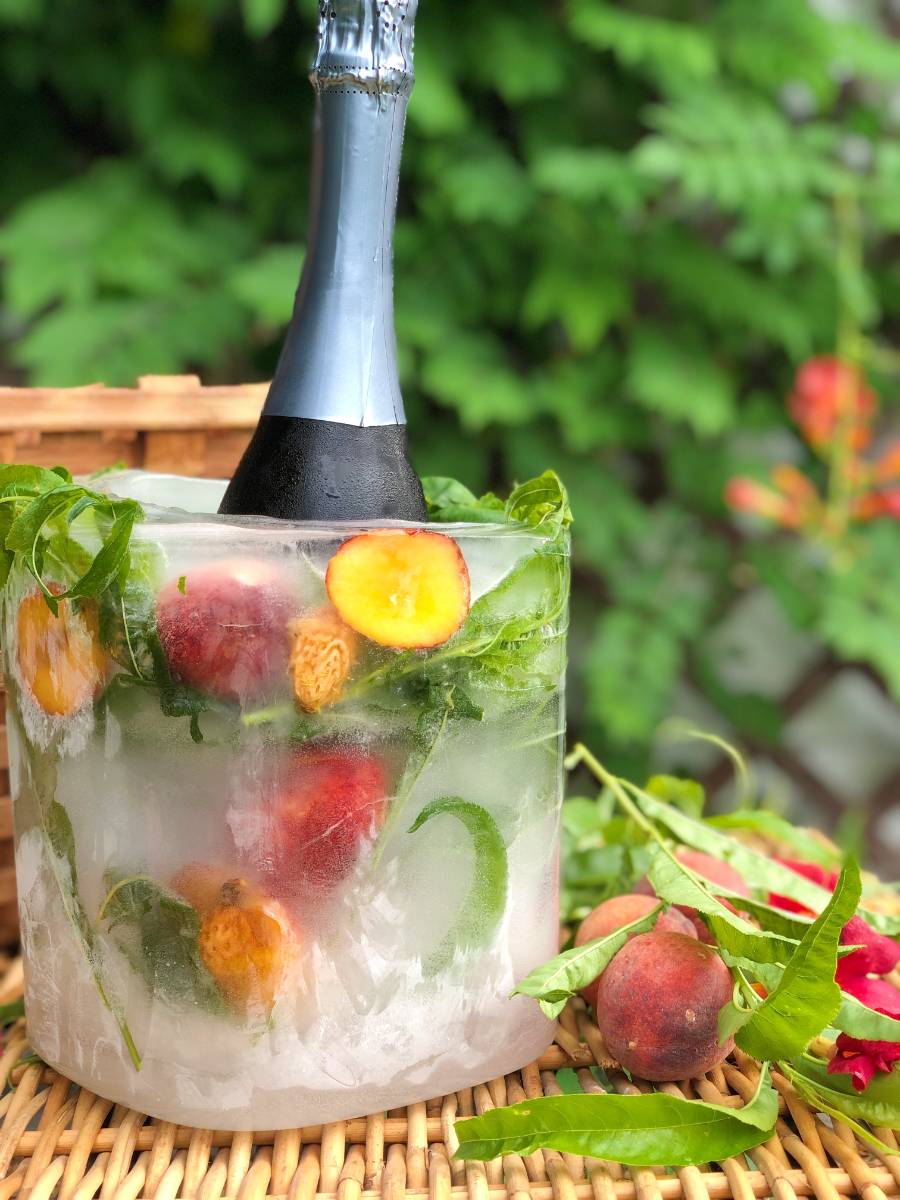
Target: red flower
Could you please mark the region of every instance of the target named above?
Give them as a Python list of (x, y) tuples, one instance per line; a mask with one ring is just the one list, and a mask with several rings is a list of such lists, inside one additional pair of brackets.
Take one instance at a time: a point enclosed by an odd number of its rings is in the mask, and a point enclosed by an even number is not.
[(728, 483), (725, 490), (725, 500), (729, 507), (738, 512), (745, 512), (764, 517), (786, 526), (796, 526), (795, 507), (783, 496), (773, 489), (752, 479), (744, 477), (734, 477)]
[(900, 518), (900, 487), (895, 486), (879, 491), (872, 491), (860, 496), (854, 501), (853, 514), (858, 520), (868, 521), (883, 517)]
[[(874, 930), (864, 919), (854, 915), (841, 932), (841, 945), (856, 945), (860, 948), (838, 961), (835, 978), (842, 990), (870, 1008), (895, 1018), (900, 1018), (900, 990), (882, 977), (900, 964), (900, 943)], [(841, 1032), (836, 1043), (836, 1054), (829, 1064), (828, 1073), (849, 1073), (855, 1091), (863, 1091), (877, 1072), (888, 1072), (900, 1057), (900, 1043), (857, 1039)], [(780, 858), (781, 863), (812, 882), (833, 891), (838, 876), (816, 864)], [(768, 901), (779, 908), (812, 916), (812, 911), (787, 897), (771, 893)]]
[(846, 1073), (850, 1075), (854, 1090), (861, 1092), (868, 1086), (876, 1072), (891, 1072), (894, 1063), (900, 1059), (900, 1043), (863, 1040), (853, 1038), (841, 1032), (837, 1039), (835, 1056), (830, 1062), (827, 1069), (828, 1074)]
[(815, 448), (825, 447), (839, 432), (843, 432), (850, 447), (857, 450), (863, 449), (870, 440), (870, 422), (876, 411), (876, 398), (874, 392), (866, 386), (864, 378), (857, 368), (832, 356), (817, 356), (802, 364), (795, 376), (794, 389), (788, 400), (789, 412), (808, 442)]
[(849, 982), (855, 977), (871, 975), (883, 976), (892, 971), (900, 962), (900, 945), (894, 939), (879, 933), (860, 917), (854, 916), (845, 926), (841, 935), (841, 945), (858, 945), (862, 947), (839, 961), (837, 979), (847, 991), (845, 980)]
[(900, 1020), (900, 991), (891, 983), (883, 979), (873, 978), (863, 975), (842, 975), (841, 965), (848, 960), (842, 960), (838, 967), (836, 978), (843, 991), (853, 996), (863, 1004), (879, 1012)]

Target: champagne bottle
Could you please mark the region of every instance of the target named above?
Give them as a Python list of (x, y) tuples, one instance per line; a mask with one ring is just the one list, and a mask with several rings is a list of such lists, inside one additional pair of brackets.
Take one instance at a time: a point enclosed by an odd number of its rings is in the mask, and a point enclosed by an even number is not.
[(307, 253), (287, 334), (260, 421), (223, 498), (219, 512), (314, 520), (381, 518), (425, 519), (422, 488), (407, 458), (405, 419), (398, 378), (393, 317), (392, 243), (405, 112), (413, 81), (413, 23), (418, 0), (320, 0), (317, 50), (310, 76), (316, 95), (310, 226)]

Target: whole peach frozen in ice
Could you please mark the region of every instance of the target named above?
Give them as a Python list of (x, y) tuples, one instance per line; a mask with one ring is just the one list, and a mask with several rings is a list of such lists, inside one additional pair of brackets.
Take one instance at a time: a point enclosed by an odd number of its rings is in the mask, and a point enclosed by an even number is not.
[(299, 895), (329, 891), (352, 871), (365, 846), (372, 841), (383, 821), (388, 787), (384, 765), (376, 755), (360, 747), (323, 747), (296, 751), (280, 764), (275, 780), (266, 788), (270, 798), (258, 824), (257, 844), (248, 849), (258, 865), (271, 879), (272, 890), (281, 895)]
[(251, 559), (225, 559), (197, 567), (166, 583), (157, 597), (157, 629), (173, 678), (197, 690), (227, 700), (256, 700), (272, 692), (280, 684), (286, 685), (289, 648), (288, 623), (296, 608), (283, 574), (275, 565)]

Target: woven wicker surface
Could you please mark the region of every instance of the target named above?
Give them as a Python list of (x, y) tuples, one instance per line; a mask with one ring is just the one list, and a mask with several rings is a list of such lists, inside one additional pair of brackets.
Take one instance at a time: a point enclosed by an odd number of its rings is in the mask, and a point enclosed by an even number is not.
[[(513, 1154), (487, 1164), (458, 1162), (453, 1159), (455, 1118), (526, 1098), (559, 1093), (558, 1069), (574, 1068), (585, 1091), (601, 1090), (588, 1067), (606, 1062), (602, 1038), (579, 1000), (564, 1012), (555, 1042), (540, 1059), (518, 1072), (454, 1094), (354, 1120), (279, 1132), (237, 1133), (190, 1129), (154, 1120), (82, 1089), (39, 1062), (21, 1062), (29, 1053), (24, 1021), (11, 1029), (0, 1060), (0, 1200), (10, 1197), (117, 1200), (238, 1197), (242, 1200), (278, 1196), (309, 1200), (317, 1196), (402, 1200), (406, 1196), (457, 1197), (478, 1200), (507, 1196), (512, 1200), (710, 1200), (808, 1196), (831, 1200), (839, 1195), (874, 1200), (900, 1194), (900, 1158), (878, 1157), (845, 1126), (816, 1115), (776, 1073), (773, 1078), (782, 1098), (777, 1135), (751, 1155), (699, 1168), (660, 1169), (630, 1168), (547, 1150), (522, 1158)], [(669, 1088), (676, 1094), (739, 1105), (754, 1089), (756, 1066), (740, 1056), (702, 1078)], [(22, 987), (21, 960), (0, 958), (0, 1003), (16, 998)], [(635, 1090), (622, 1074), (608, 1072), (617, 1090)], [(889, 1146), (898, 1146), (895, 1133), (881, 1128), (877, 1133)]]

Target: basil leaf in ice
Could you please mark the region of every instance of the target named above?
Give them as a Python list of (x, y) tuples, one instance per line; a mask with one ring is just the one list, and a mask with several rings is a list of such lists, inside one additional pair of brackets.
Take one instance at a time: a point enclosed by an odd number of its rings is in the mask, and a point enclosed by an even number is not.
[(119, 664), (138, 680), (169, 682), (168, 664), (157, 634), (155, 597), (162, 581), (164, 563), (159, 547), (145, 542), (139, 542), (131, 546), (128, 566), (100, 597), (100, 630), (101, 640)]
[[(29, 786), (37, 806), (42, 833), (47, 849), (46, 858), (54, 879), (64, 912), (76, 934), (100, 999), (113, 1016), (134, 1068), (140, 1071), (141, 1059), (123, 1011), (113, 995), (107, 991), (103, 973), (102, 954), (79, 892), (74, 831), (68, 812), (55, 798), (56, 768), (48, 759), (36, 755), (20, 728), (20, 744), (24, 748), (23, 761)], [(11, 703), (9, 713), (17, 713), (17, 704)]]
[(446, 797), (427, 804), (419, 813), (408, 832), (413, 835), (435, 816), (450, 815), (464, 826), (470, 837), (474, 852), (473, 876), (469, 892), (451, 928), (428, 959), (425, 969), (431, 974), (451, 963), (456, 955), (487, 944), (501, 921), (505, 910), (508, 890), (508, 869), (506, 848), (501, 834), (492, 816), (481, 806), (458, 797)]
[(843, 868), (834, 892), (825, 908), (808, 930), (792, 955), (777, 986), (736, 1036), (737, 1044), (746, 1052), (756, 1058), (768, 1060), (791, 1058), (803, 1052), (809, 1044), (837, 1014), (841, 1005), (841, 991), (835, 979), (841, 931), (856, 909), (862, 891), (858, 866), (851, 860)]
[(721, 1161), (750, 1149), (771, 1137), (778, 1114), (778, 1095), (769, 1080), (768, 1067), (764, 1065), (755, 1094), (744, 1108), (733, 1108), (656, 1093), (641, 1095), (575, 1095), (544, 1097), (493, 1110), (455, 1124), (459, 1158), (488, 1160), (507, 1153), (527, 1154), (544, 1147), (575, 1154), (582, 1154), (635, 1166), (679, 1166)]
[(652, 929), (663, 908), (660, 904), (653, 911), (606, 936), (567, 950), (535, 969), (519, 983), (512, 994), (522, 994), (536, 999), (545, 1015), (554, 1020), (565, 1006), (569, 998), (597, 978), (629, 937)]
[(470, 720), (481, 721), (484, 716), (483, 709), (476, 705), (462, 688), (449, 681), (438, 684), (415, 678), (408, 682), (413, 694), (406, 693), (404, 700), (414, 711), (418, 711), (413, 743), (370, 860), (372, 868), (377, 866), (390, 836), (396, 828), (415, 785), (430, 763), (439, 743), (454, 722)]
[(202, 959), (199, 948), (200, 918), (196, 910), (181, 897), (146, 876), (116, 877), (108, 873), (105, 880), (109, 889), (98, 915), (98, 920), (104, 923), (117, 946), (144, 979), (152, 995), (174, 1003), (198, 1005), (217, 1014), (226, 1011), (224, 1000)]
[(424, 477), (422, 483), (429, 520), (444, 523), (495, 523), (504, 521), (506, 507), (503, 501), (490, 492), (478, 498), (464, 485), (453, 479), (445, 477)]

